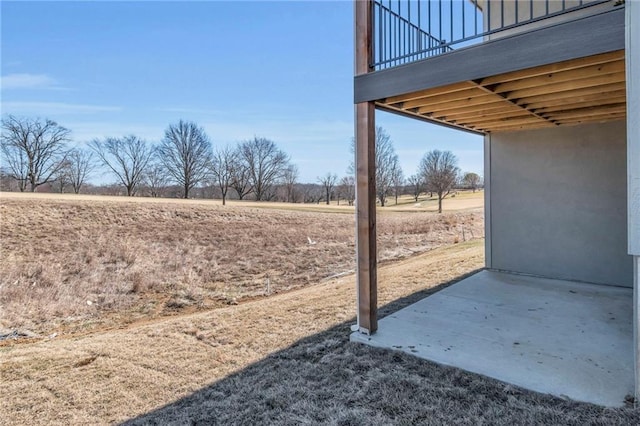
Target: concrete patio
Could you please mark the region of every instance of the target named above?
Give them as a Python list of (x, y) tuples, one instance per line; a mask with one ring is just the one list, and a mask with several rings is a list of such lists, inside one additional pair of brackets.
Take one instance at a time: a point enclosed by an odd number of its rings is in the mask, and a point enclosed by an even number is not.
[(378, 332), (371, 336), (356, 332), (351, 335), (352, 341), (399, 350), (436, 362), (481, 374), (539, 392), (607, 406), (622, 406), (626, 395), (634, 394), (633, 309), (632, 289), (518, 275), (485, 270), (380, 320)]

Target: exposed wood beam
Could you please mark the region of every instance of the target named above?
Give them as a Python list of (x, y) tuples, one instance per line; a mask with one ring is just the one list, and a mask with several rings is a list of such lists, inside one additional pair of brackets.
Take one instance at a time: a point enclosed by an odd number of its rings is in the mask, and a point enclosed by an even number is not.
[(553, 123), (545, 122), (541, 122), (538, 124), (516, 125), (490, 126), (484, 129), (488, 133), (500, 131), (510, 131), (535, 129), (556, 127)]
[(565, 112), (551, 113), (547, 114), (553, 119), (559, 121), (564, 119), (579, 118), (583, 118), (597, 116), (606, 116), (612, 113), (626, 113), (626, 104), (619, 104), (587, 108), (577, 109)]
[(443, 117), (447, 117), (457, 115), (466, 115), (470, 114), (474, 115), (499, 111), (522, 111), (522, 109), (507, 105), (500, 100), (492, 96), (493, 100), (489, 103), (464, 107), (454, 108), (446, 110), (438, 110), (433, 114)]
[(434, 105), (454, 101), (475, 98), (485, 96), (487, 95), (475, 87), (466, 90), (446, 93), (435, 95), (405, 102), (400, 105), (402, 108), (407, 109), (416, 108), (429, 105)]
[(563, 125), (574, 125), (586, 123), (599, 123), (617, 120), (625, 119), (626, 115), (625, 113), (618, 113), (614, 114), (611, 114), (599, 116), (585, 117), (566, 119), (559, 122)]
[(495, 127), (517, 125), (532, 124), (545, 123), (554, 124), (549, 121), (533, 116), (529, 116), (525, 117), (506, 118), (490, 120), (483, 121), (477, 125), (480, 127), (486, 127), (490, 128)]
[(466, 123), (488, 121), (498, 118), (529, 117), (531, 116), (527, 111), (521, 110), (517, 111), (510, 110), (508, 111), (502, 111), (486, 114), (474, 115), (452, 116), (447, 116), (447, 120), (453, 120), (459, 123)]
[(545, 94), (562, 92), (585, 88), (600, 86), (616, 83), (625, 83), (625, 73), (623, 72), (616, 73), (600, 76), (585, 78), (576, 80), (541, 86), (518, 90), (506, 93), (506, 97), (509, 99), (518, 99)]
[(475, 86), (466, 81), (461, 82), (447, 86), (445, 90), (441, 87), (423, 90), (402, 95), (395, 96), (384, 99), (383, 102), (389, 104), (393, 104), (410, 101), (430, 96), (437, 95), (445, 93), (453, 93), (453, 92), (466, 90)]
[(567, 96), (574, 97), (593, 94), (601, 94), (605, 92), (621, 90), (625, 90), (625, 82), (618, 82), (616, 83), (608, 84), (600, 86), (590, 87), (572, 90), (567, 93), (565, 92), (554, 92), (533, 96), (529, 96), (520, 99), (515, 102), (519, 105), (528, 105), (537, 102), (545, 102), (551, 100), (560, 100)]
[(624, 60), (625, 56), (624, 49), (612, 52), (590, 56), (541, 66), (488, 77), (480, 80), (479, 83), (484, 86), (532, 77), (563, 71), (616, 61)]
[[(596, 76), (620, 73), (624, 73), (625, 69), (624, 61), (617, 61), (608, 63), (602, 64), (560, 72), (542, 75), (534, 77), (502, 83), (490, 86), (493, 92), (500, 93), (507, 92), (550, 84), (572, 81), (587, 78), (591, 78)], [(480, 83), (482, 85), (487, 87), (487, 85)]]
[(422, 114), (426, 113), (441, 112), (447, 112), (468, 107), (497, 103), (501, 103), (501, 99), (493, 95), (484, 95), (486, 96), (455, 101), (439, 104), (426, 106), (419, 108), (415, 112)]
[(611, 91), (600, 92), (588, 95), (576, 96), (571, 96), (572, 91), (565, 94), (567, 95), (556, 99), (552, 99), (542, 102), (537, 102), (526, 104), (527, 108), (533, 109), (553, 107), (594, 101), (595, 102), (600, 102), (609, 98), (615, 98), (626, 97), (626, 90), (615, 90)]
[(406, 110), (396, 107), (384, 104), (378, 104), (376, 108), (383, 110), (387, 112), (393, 113), (404, 116), (415, 118), (424, 121), (443, 126), (475, 134), (483, 134), (483, 132), (470, 127), (446, 121), (427, 114), (420, 114), (414, 111)]
[(549, 119), (536, 113), (525, 106), (519, 105), (507, 97), (503, 94), (497, 94), (490, 88), (478, 85), (479, 88), (489, 93), (493, 94), (500, 99), (502, 99), (504, 102), (517, 108), (520, 108), (535, 117), (546, 121)]
[(568, 103), (564, 105), (559, 105), (536, 109), (535, 111), (540, 114), (566, 112), (578, 109), (590, 107), (598, 107), (615, 104), (625, 104), (626, 100), (625, 96), (620, 96), (618, 97), (607, 97), (603, 99), (593, 101), (583, 102)]

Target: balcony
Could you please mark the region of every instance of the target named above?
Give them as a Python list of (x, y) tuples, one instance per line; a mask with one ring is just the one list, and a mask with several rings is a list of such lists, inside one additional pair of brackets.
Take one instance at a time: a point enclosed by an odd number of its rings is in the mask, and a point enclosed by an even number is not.
[(355, 102), (374, 101), (379, 109), (482, 134), (493, 132), (551, 127), (623, 119), (626, 115), (624, 45), (624, 2), (608, 0), (486, 0), (454, 1), (438, 0), (404, 1), (374, 0), (371, 4), (371, 38), (369, 72), (355, 77)]
[(372, 5), (373, 30), (374, 34), (373, 47), (374, 58), (371, 67), (375, 70), (382, 70), (450, 52), (455, 49), (523, 31), (529, 30), (537, 26), (548, 25), (602, 11), (612, 4), (612, 0), (442, 0), (396, 1), (388, 0), (373, 0)]

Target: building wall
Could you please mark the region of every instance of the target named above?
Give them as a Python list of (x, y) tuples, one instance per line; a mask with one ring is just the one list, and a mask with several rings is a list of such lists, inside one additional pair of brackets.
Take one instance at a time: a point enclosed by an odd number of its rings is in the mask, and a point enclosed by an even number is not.
[(633, 282), (633, 264), (627, 250), (626, 125), (624, 121), (515, 132), (500, 132), (487, 136), (486, 154), (490, 159), (488, 209), (489, 232), (490, 268), (557, 278), (631, 287)]
[[(484, 19), (484, 30), (503, 28), (521, 22), (559, 12), (563, 10), (563, 0), (549, 0), (548, 2), (540, 0), (486, 0), (479, 3), (482, 7)], [(600, 4), (545, 19), (508, 30), (501, 31), (485, 38), (488, 40), (498, 38), (562, 22), (611, 10), (616, 0), (612, 0), (607, 3)], [(580, 0), (564, 0), (564, 10), (581, 5)], [(582, 4), (592, 3), (597, 0), (584, 0)]]

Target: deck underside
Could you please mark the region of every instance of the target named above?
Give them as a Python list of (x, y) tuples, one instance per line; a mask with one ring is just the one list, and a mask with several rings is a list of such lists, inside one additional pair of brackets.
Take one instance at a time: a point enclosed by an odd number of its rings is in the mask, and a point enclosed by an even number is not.
[(379, 108), (482, 133), (540, 128), (617, 120), (626, 117), (626, 103), (624, 51), (620, 50), (506, 73), (475, 80), (466, 81), (378, 100), (376, 104)]

